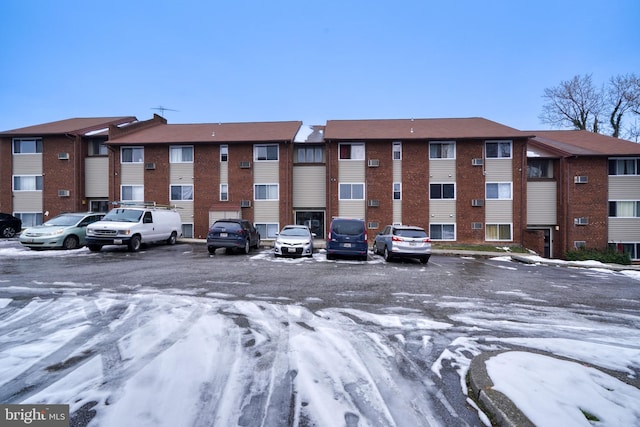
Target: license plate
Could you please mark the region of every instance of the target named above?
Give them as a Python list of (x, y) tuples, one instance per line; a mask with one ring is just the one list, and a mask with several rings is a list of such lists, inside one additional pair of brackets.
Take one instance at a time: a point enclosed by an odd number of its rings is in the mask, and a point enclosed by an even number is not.
[(297, 252), (296, 251), (296, 249), (294, 248), (288, 248), (288, 252), (293, 253)]
[(122, 239), (114, 239), (113, 243), (116, 245), (118, 245), (122, 244)]
[(411, 246), (415, 246), (418, 245), (414, 242), (410, 242), (409, 245)]
[(228, 237), (228, 233), (220, 233), (220, 237)]
[(350, 248), (351, 247), (351, 243), (345, 243), (342, 245), (346, 248)]

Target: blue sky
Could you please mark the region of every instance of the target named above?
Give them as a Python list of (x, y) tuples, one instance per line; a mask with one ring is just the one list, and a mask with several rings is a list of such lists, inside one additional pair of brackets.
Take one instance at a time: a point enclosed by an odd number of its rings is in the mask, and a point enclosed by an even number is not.
[(579, 74), (591, 74), (598, 85), (617, 74), (640, 73), (640, 4), (637, 0), (531, 1), (508, 0), (462, 1), (375, 1), (347, 0), (239, 1), (55, 0), (3, 0), (0, 4), (0, 24), (4, 31), (0, 39), (0, 131), (67, 118), (132, 115), (146, 121), (161, 106), (178, 111), (164, 111), (169, 123), (301, 120), (308, 124), (321, 124), (331, 119), (482, 117), (524, 130), (546, 128), (538, 119), (543, 103), (543, 90)]

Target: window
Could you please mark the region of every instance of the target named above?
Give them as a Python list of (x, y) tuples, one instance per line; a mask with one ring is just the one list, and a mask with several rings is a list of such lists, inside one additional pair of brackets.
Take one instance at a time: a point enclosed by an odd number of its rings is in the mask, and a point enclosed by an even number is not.
[(485, 146), (486, 154), (486, 158), (511, 158), (511, 141), (507, 142), (486, 142)]
[(430, 199), (455, 199), (455, 183), (445, 183), (443, 184), (430, 184)]
[(511, 224), (486, 224), (486, 241), (508, 241), (512, 240), (511, 235)]
[(13, 176), (13, 191), (43, 191), (43, 177), (39, 175), (33, 176)]
[(42, 225), (43, 221), (43, 213), (23, 213), (15, 212), (14, 216), (21, 219), (23, 228), (31, 227), (39, 225)]
[(640, 175), (640, 168), (638, 164), (640, 161), (639, 159), (630, 158), (632, 159), (609, 159), (609, 175)]
[(509, 200), (512, 198), (511, 183), (486, 183), (486, 199), (490, 199)]
[(13, 138), (13, 154), (33, 154), (42, 153), (42, 140), (39, 138)]
[(228, 160), (228, 145), (224, 144), (226, 145), (220, 145), (220, 162), (227, 162)]
[(640, 217), (640, 201), (609, 201), (609, 217)]
[(365, 160), (365, 147), (364, 143), (342, 143), (338, 145), (339, 153), (339, 160)]
[(636, 261), (640, 259), (640, 242), (631, 242), (629, 243), (609, 243), (608, 245), (610, 249), (619, 253), (629, 253), (631, 260)]
[(254, 161), (278, 161), (278, 147), (277, 143), (272, 145), (254, 145)]
[(193, 185), (171, 185), (170, 190), (170, 196), (172, 201), (184, 201), (193, 200)]
[(220, 184), (220, 201), (228, 201), (229, 199), (228, 188), (228, 184)]
[(451, 159), (455, 158), (455, 142), (430, 142), (430, 159)]
[(144, 151), (143, 147), (121, 147), (121, 163), (144, 163)]
[(296, 150), (296, 163), (324, 163), (324, 148), (321, 146), (306, 146), (304, 147), (298, 146)]
[(144, 185), (121, 185), (121, 200), (126, 201), (144, 201)]
[(254, 184), (254, 200), (279, 200), (279, 184)]
[(433, 240), (455, 240), (455, 224), (430, 224), (430, 238)]
[(402, 198), (402, 194), (401, 183), (396, 183), (393, 183), (393, 200), (401, 200)]
[(192, 238), (194, 237), (193, 230), (193, 224), (191, 223), (183, 223), (181, 229), (182, 227), (182, 237), (187, 238)]
[(193, 163), (193, 156), (194, 150), (193, 146), (171, 146), (170, 149), (170, 163)]
[(108, 155), (108, 149), (106, 145), (104, 140), (98, 139), (91, 139), (88, 144), (88, 149), (89, 147), (88, 154), (90, 156), (104, 156)]
[(275, 239), (276, 235), (279, 231), (279, 223), (255, 223), (254, 226), (260, 235), (261, 239)]
[(401, 160), (402, 158), (402, 143), (400, 142), (393, 142), (392, 151), (392, 159), (395, 160)]
[(364, 183), (339, 183), (339, 200), (364, 200)]
[(541, 159), (527, 158), (527, 178), (553, 178), (553, 161), (549, 159)]

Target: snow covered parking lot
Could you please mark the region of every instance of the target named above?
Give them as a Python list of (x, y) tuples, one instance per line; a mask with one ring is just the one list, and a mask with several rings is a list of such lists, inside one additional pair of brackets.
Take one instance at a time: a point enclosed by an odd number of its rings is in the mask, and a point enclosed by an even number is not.
[[(630, 382), (637, 381), (640, 370), (640, 279), (635, 275), (597, 269), (574, 269), (513, 263), (508, 261), (434, 256), (427, 266), (416, 263), (386, 263), (378, 256), (367, 261), (326, 261), (321, 253), (310, 260), (275, 259), (269, 250), (245, 255), (208, 255), (202, 245), (157, 246), (133, 255), (119, 250), (93, 254), (87, 250), (44, 252), (27, 252), (11, 241), (2, 241), (0, 251), (0, 403), (69, 403), (74, 425), (109, 426), (347, 425), (357, 426), (483, 425), (489, 421), (468, 398), (465, 374), (474, 355), (496, 349), (545, 350), (592, 366), (617, 371)], [(619, 425), (618, 420), (640, 421), (638, 398), (605, 412), (584, 402), (584, 411), (601, 416), (601, 425)], [(495, 365), (507, 363), (506, 372), (516, 363), (497, 359)], [(591, 425), (578, 415), (573, 425)], [(589, 396), (572, 390), (579, 402)]]

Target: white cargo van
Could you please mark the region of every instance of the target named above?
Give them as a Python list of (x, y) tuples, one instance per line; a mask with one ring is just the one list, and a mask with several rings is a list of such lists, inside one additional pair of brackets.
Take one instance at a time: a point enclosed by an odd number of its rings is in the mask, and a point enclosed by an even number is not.
[(87, 247), (92, 251), (100, 251), (103, 245), (126, 245), (129, 251), (134, 252), (138, 251), (143, 243), (165, 242), (169, 244), (175, 244), (177, 238), (181, 236), (182, 225), (179, 213), (174, 209), (168, 206), (160, 206), (153, 204), (123, 204), (112, 210), (100, 220), (89, 225), (86, 231), (86, 239)]

